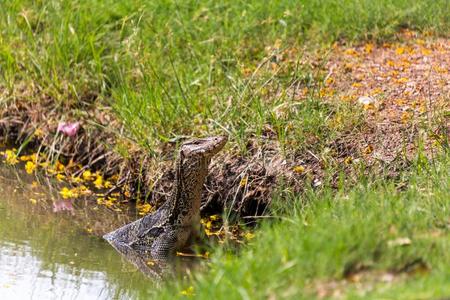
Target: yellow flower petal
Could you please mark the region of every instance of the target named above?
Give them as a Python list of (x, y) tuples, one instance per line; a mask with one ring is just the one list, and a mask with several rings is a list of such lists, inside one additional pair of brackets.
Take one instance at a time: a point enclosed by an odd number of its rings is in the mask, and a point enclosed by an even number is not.
[(194, 290), (193, 286), (191, 286), (187, 288), (186, 289), (181, 291), (180, 293), (181, 295), (190, 297), (196, 294), (194, 294)]
[(242, 178), (240, 182), (240, 186), (243, 187), (245, 187), (247, 185), (248, 181), (248, 176), (246, 176)]
[(57, 162), (56, 160), (55, 166), (55, 170), (59, 172), (63, 172), (65, 170), (65, 166), (58, 160)]
[(19, 161), (18, 156), (17, 158), (16, 150), (14, 149), (10, 150), (6, 150), (5, 153), (5, 162), (10, 165), (14, 165), (18, 163)]
[(91, 171), (87, 170), (83, 172), (82, 175), (83, 179), (87, 181), (90, 181), (92, 179), (92, 175)]
[(104, 187), (103, 182), (103, 177), (99, 174), (98, 173), (94, 182), (93, 182), (96, 188), (100, 189)]
[(36, 164), (31, 161), (27, 161), (27, 163), (25, 165), (25, 169), (28, 174), (32, 174), (35, 170), (36, 168)]
[(353, 161), (352, 157), (348, 156), (350, 157), (347, 157), (344, 161), (344, 162), (346, 165), (350, 165)]
[(62, 174), (57, 174), (56, 177), (56, 179), (60, 182), (64, 181), (66, 178), (66, 176)]
[(107, 188), (111, 188), (113, 186), (111, 182), (107, 180), (104, 182), (104, 187)]
[(296, 165), (293, 169), (294, 172), (298, 174), (300, 174), (304, 173), (305, 169), (306, 168), (300, 165), (297, 166)]
[(66, 187), (63, 187), (59, 193), (63, 198), (63, 199), (78, 198), (79, 196), (79, 194), (76, 188), (70, 189)]
[(250, 240), (254, 238), (255, 236), (256, 235), (250, 232), (246, 232), (244, 235), (245, 239)]
[(34, 132), (34, 136), (38, 137), (39, 138), (44, 136), (44, 131), (41, 129), (37, 128)]

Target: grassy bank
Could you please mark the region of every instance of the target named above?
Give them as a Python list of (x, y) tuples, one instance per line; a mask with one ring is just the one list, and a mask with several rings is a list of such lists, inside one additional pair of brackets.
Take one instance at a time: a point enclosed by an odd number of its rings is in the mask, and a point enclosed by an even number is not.
[[(54, 151), (47, 157), (70, 156), (94, 171), (102, 169), (107, 177), (119, 174), (119, 182), (131, 182), (130, 190), (143, 192), (135, 198), (150, 197), (151, 190), (142, 191), (142, 186), (152, 186), (169, 167), (167, 161), (172, 159), (173, 145), (185, 137), (227, 134), (230, 141), (224, 152), (231, 154), (225, 160), (230, 166), (216, 185), (226, 187), (217, 194), (233, 191), (218, 203), (235, 203), (233, 196), (244, 193), (232, 188), (247, 177), (250, 186), (273, 186), (273, 182), (257, 181), (264, 177), (277, 176), (301, 165), (311, 180), (320, 180), (324, 175), (320, 170), (333, 164), (336, 172), (346, 168), (343, 161), (355, 159), (374, 145), (374, 141), (363, 141), (369, 127), (362, 107), (350, 101), (344, 101), (326, 85), (342, 76), (324, 67), (334, 49), (338, 49), (336, 58), (348, 54), (338, 45), (366, 42), (369, 48), (383, 47), (389, 40), (393, 49), (403, 47), (394, 43), (402, 39), (397, 32), (406, 28), (420, 33), (422, 38), (429, 36), (448, 36), (449, 9), (447, 1), (281, 1), (264, 4), (257, 1), (231, 1), (219, 4), (213, 1), (163, 2), (121, 1), (15, 1), (1, 1), (0, 20), (0, 63), (1, 131), (17, 143), (27, 143), (36, 138), (35, 148)], [(77, 139), (63, 139), (54, 134), (60, 121), (82, 121), (83, 134)], [(252, 191), (256, 203), (267, 202), (270, 191)], [(440, 51), (439, 45), (428, 47), (424, 40), (419, 51)], [(408, 57), (395, 57), (391, 60), (403, 62)], [(363, 58), (368, 52), (364, 49), (358, 53)], [(348, 136), (358, 137), (360, 146)], [(40, 138), (35, 135), (36, 130), (42, 134)], [(399, 72), (394, 65), (391, 72)], [(280, 164), (287, 157), (288, 163)]]
[(344, 298), (383, 299), (442, 299), (450, 295), (449, 275), (450, 257), (448, 250), (450, 246), (449, 213), (450, 208), (449, 159), (448, 154), (433, 163), (418, 160), (394, 182), (360, 177), (360, 183), (352, 189), (342, 185), (336, 193), (326, 188), (319, 191), (309, 191), (303, 196), (292, 195), (289, 200), (292, 205), (291, 213), (282, 215), (282, 221), (268, 221), (263, 223), (254, 240), (244, 248), (238, 257), (218, 252), (208, 264), (209, 271), (204, 274), (194, 274), (192, 280), (187, 283), (176, 285), (170, 284), (163, 292), (167, 299), (174, 297), (184, 298), (178, 291), (185, 290), (190, 286), (195, 299), (296, 299), (339, 296)]
[[(151, 151), (158, 142), (182, 135), (201, 135), (226, 131), (242, 147), (250, 136), (260, 136), (268, 123), (284, 131), (288, 125), (285, 119), (278, 120), (275, 114), (276, 108), (290, 99), (288, 94), (281, 92), (297, 80), (314, 89), (323, 78), (299, 62), (305, 54), (302, 48), (305, 44), (333, 42), (339, 40), (385, 40), (393, 37), (399, 29), (407, 27), (421, 31), (448, 34), (450, 9), (447, 1), (412, 1), (408, 0), (358, 1), (279, 1), (268, 4), (257, 1), (235, 1), (219, 4), (214, 1), (160, 2), (124, 1), (120, 3), (113, 1), (32, 1), (16, 0), (0, 2), (0, 51), (1, 85), (7, 89), (3, 100), (28, 98), (32, 90), (38, 90), (41, 95), (50, 96), (60, 108), (61, 113), (102, 104), (114, 107), (116, 113), (125, 124), (128, 136)], [(293, 49), (292, 60), (278, 62), (276, 56), (288, 48)], [(302, 137), (302, 132), (295, 132), (287, 138), (292, 141)]]

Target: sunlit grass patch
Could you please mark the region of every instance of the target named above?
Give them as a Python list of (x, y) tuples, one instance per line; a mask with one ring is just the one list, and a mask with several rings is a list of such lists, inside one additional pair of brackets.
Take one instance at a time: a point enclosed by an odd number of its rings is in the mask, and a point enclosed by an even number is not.
[[(227, 130), (241, 143), (253, 132), (259, 133), (268, 117), (260, 113), (274, 108), (259, 99), (270, 87), (287, 85), (292, 78), (300, 77), (304, 80), (310, 80), (310, 74), (298, 67), (304, 44), (313, 40), (320, 43), (339, 40), (384, 39), (392, 36), (399, 29), (405, 27), (421, 31), (432, 31), (443, 34), (448, 33), (448, 8), (445, 1), (414, 1), (408, 0), (384, 1), (283, 1), (269, 4), (258, 1), (225, 3), (188, 1), (181, 3), (171, 1), (157, 2), (72, 1), (63, 3), (58, 1), (34, 2), (15, 0), (2, 3), (0, 14), (0, 46), (1, 86), (17, 94), (19, 85), (33, 87), (55, 100), (61, 107), (78, 109), (100, 103), (108, 103), (114, 107), (134, 139), (153, 150), (155, 143), (181, 135), (206, 134)], [(254, 75), (263, 76), (267, 81), (252, 82)], [(365, 53), (372, 51), (374, 45), (366, 44)], [(250, 109), (257, 112), (255, 116), (247, 114)]]
[[(281, 297), (286, 298), (317, 297), (319, 290), (329, 281), (343, 282), (334, 286), (339, 289), (339, 294), (349, 298), (369, 296), (375, 299), (381, 295), (387, 295), (391, 292), (404, 300), (413, 294), (409, 288), (434, 299), (449, 294), (448, 281), (450, 258), (448, 250), (450, 246), (448, 213), (450, 209), (448, 178), (448, 156), (432, 163), (416, 162), (422, 166), (404, 174), (397, 180), (389, 182), (373, 180), (361, 184), (347, 192), (343, 190), (336, 194), (328, 189), (306, 193), (307, 200), (293, 196), (289, 201), (293, 209), (279, 221), (269, 221), (264, 223), (258, 233), (237, 257), (230, 255), (225, 251), (218, 251), (212, 255), (212, 260), (206, 273), (195, 274), (187, 284), (193, 286), (197, 298), (239, 299), (245, 295), (251, 298)], [(174, 285), (169, 283), (169, 287), (163, 290), (163, 295), (169, 298), (174, 295)], [(383, 280), (382, 274), (390, 274), (390, 281)], [(180, 283), (175, 288), (182, 291), (184, 284)], [(368, 281), (357, 282), (361, 277)], [(329, 295), (333, 295), (333, 290), (329, 290)]]

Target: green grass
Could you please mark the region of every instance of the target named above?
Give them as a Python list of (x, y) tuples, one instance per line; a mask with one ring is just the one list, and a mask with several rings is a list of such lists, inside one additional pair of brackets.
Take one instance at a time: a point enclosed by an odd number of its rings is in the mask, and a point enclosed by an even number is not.
[[(326, 45), (341, 40), (356, 42), (364, 40), (382, 41), (392, 38), (399, 29), (406, 28), (449, 36), (450, 9), (448, 0), (357, 0), (247, 1), (139, 1), (85, 0), (63, 1), (0, 0), (0, 92), (7, 91), (1, 101), (40, 101), (44, 95), (51, 97), (53, 106), (63, 114), (69, 112), (74, 115), (97, 106), (110, 106), (125, 125), (125, 135), (152, 152), (160, 142), (182, 135), (204, 135), (227, 132), (233, 147), (244, 151), (249, 138), (259, 138), (271, 132), (285, 153), (302, 152), (313, 144), (321, 150), (315, 153), (326, 163), (326, 145), (341, 134), (363, 124), (361, 110), (347, 104), (322, 101), (316, 96), (324, 75), (300, 64), (305, 47), (314, 48), (326, 61)], [(180, 291), (192, 285), (197, 298), (240, 299), (289, 298), (294, 299), (314, 297), (314, 287), (332, 280), (341, 280), (350, 266), (365, 265), (372, 273), (396, 270), (419, 258), (431, 269), (427, 274), (410, 276), (391, 285), (379, 283), (363, 297), (369, 298), (408, 299), (416, 297), (425, 299), (450, 296), (450, 264), (448, 155), (432, 165), (419, 161), (395, 181), (361, 177), (350, 186), (342, 184), (336, 192), (328, 188), (307, 191), (301, 195), (286, 193), (275, 195), (272, 210), (282, 216), (281, 221), (262, 222), (256, 236), (237, 256), (219, 249), (208, 264), (209, 270), (152, 291), (155, 297), (171, 299), (180, 295)], [(295, 84), (309, 88), (311, 95), (307, 101), (298, 102), (288, 93)], [(409, 246), (389, 247), (389, 241), (407, 236), (412, 242)], [(350, 284), (343, 291), (348, 298), (360, 297), (361, 290)], [(293, 49), (294, 57), (280, 62), (277, 57), (287, 49)], [(332, 162), (326, 168), (335, 170)], [(34, 98), (32, 91), (40, 95)]]
[[(238, 256), (219, 251), (208, 264), (208, 272), (195, 274), (188, 282), (167, 285), (157, 299), (180, 296), (179, 291), (193, 285), (196, 299), (266, 299), (271, 297), (292, 299), (315, 298), (315, 288), (332, 280), (342, 280), (345, 274), (362, 266), (366, 267), (370, 279), (381, 278), (380, 272), (396, 272), (415, 261), (421, 260), (429, 270), (424, 273), (398, 275), (398, 280), (390, 284), (379, 282), (367, 291), (355, 284), (346, 284), (342, 291), (346, 298), (383, 299), (442, 299), (450, 295), (450, 187), (448, 166), (450, 157), (448, 155), (433, 163), (417, 162), (410, 172), (405, 172), (395, 181), (388, 182), (375, 179), (360, 180), (360, 184), (352, 188), (341, 186), (337, 193), (326, 188), (320, 191), (308, 191), (305, 196), (295, 196), (282, 200), (290, 202), (293, 210), (280, 221), (268, 221), (263, 223), (254, 240), (247, 245)], [(411, 245), (393, 246), (391, 242), (400, 238), (410, 238)], [(361, 281), (362, 286), (371, 286), (369, 282)]]
[[(68, 107), (77, 110), (101, 103), (111, 105), (125, 124), (131, 137), (150, 150), (160, 141), (182, 135), (204, 135), (226, 131), (241, 147), (251, 135), (260, 136), (266, 126), (274, 126), (283, 146), (294, 148), (289, 142), (302, 137), (302, 132), (285, 133), (286, 128), (297, 128), (304, 124), (286, 124), (296, 112), (288, 94), (273, 90), (284, 91), (294, 82), (316, 89), (322, 77), (297, 64), (304, 52), (297, 50), (296, 59), (282, 63), (279, 71), (274, 72), (269, 68), (274, 55), (289, 47), (299, 49), (307, 43), (327, 43), (342, 39), (352, 40), (390, 38), (399, 28), (406, 27), (448, 35), (450, 9), (446, 0), (320, 1), (273, 1), (269, 3), (258, 1), (154, 1), (36, 1), (14, 0), (0, 2), (0, 84), (10, 90), (9, 98), (16, 99), (18, 86), (35, 87), (43, 94), (50, 95), (66, 112)], [(281, 105), (288, 114), (278, 114)], [(251, 72), (254, 76), (244, 76), (243, 72)]]

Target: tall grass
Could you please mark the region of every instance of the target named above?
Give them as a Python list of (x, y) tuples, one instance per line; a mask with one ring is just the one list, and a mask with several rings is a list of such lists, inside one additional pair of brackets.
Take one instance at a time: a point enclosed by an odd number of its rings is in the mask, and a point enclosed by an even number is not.
[(11, 91), (8, 98), (17, 98), (18, 87), (33, 87), (56, 100), (57, 105), (75, 109), (108, 102), (124, 121), (133, 138), (143, 145), (152, 148), (156, 142), (181, 135), (213, 133), (226, 130), (241, 144), (251, 135), (261, 133), (266, 123), (277, 127), (280, 122), (276, 109), (290, 98), (281, 92), (295, 80), (303, 80), (310, 84), (315, 80), (309, 70), (300, 68), (295, 59), (276, 71), (270, 68), (276, 54), (287, 47), (297, 49), (295, 56), (301, 59), (302, 51), (298, 50), (307, 41), (326, 43), (341, 39), (355, 40), (388, 38), (402, 26), (448, 34), (450, 9), (446, 0), (318, 1), (228, 1), (219, 3), (215, 1), (85, 1), (37, 1), (14, 0), (0, 2), (0, 84)]

